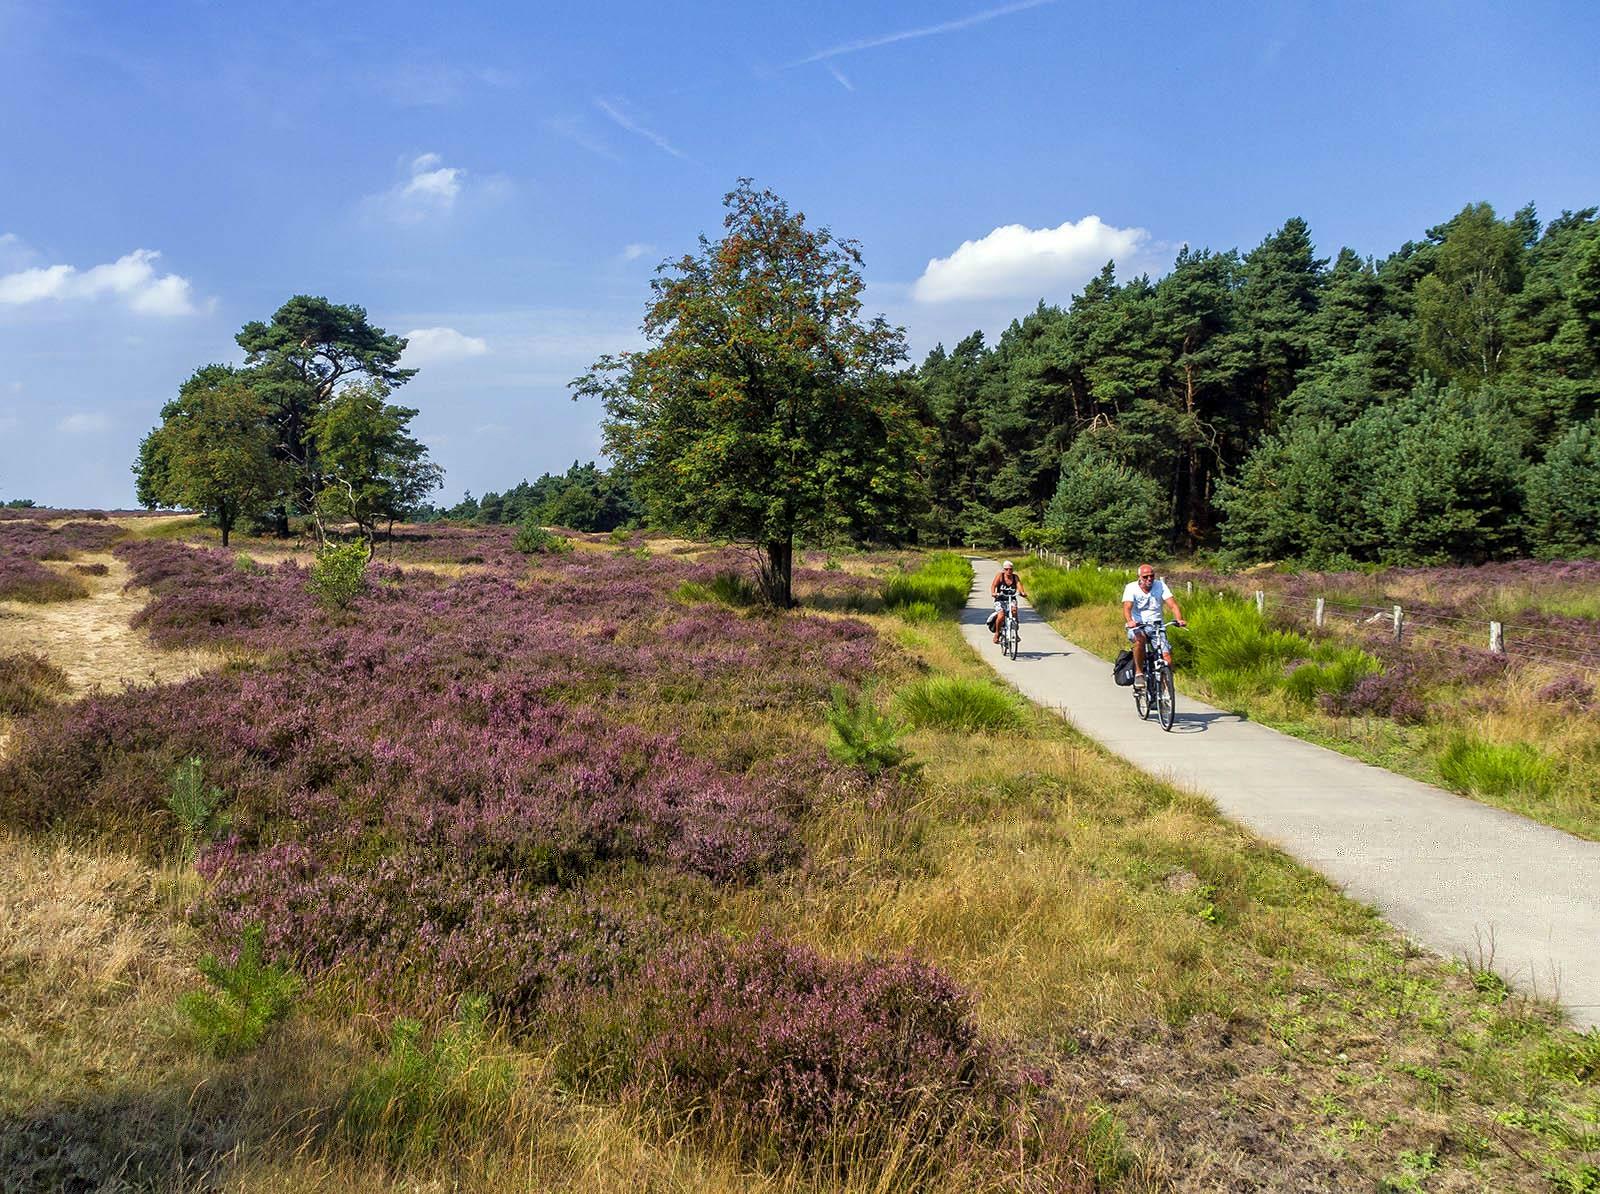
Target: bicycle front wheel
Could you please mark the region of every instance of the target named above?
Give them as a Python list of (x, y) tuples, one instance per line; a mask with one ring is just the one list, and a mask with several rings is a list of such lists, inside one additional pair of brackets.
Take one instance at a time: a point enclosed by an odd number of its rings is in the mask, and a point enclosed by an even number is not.
[(1175, 688), (1170, 668), (1162, 668), (1157, 695), (1159, 720), (1163, 730), (1170, 731), (1175, 719)]
[(1150, 706), (1147, 694), (1148, 684), (1144, 686), (1135, 685), (1133, 689), (1134, 702), (1137, 716), (1142, 720), (1148, 719), (1150, 711)]

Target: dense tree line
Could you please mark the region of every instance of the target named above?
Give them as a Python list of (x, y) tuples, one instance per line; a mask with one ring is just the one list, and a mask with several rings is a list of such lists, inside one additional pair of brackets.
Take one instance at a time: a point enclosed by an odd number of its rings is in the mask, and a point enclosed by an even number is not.
[(407, 341), (369, 324), (364, 309), (303, 295), (287, 301), (268, 322), (251, 321), (235, 337), (247, 356), (244, 367), (214, 364), (198, 368), (161, 411), (161, 423), (142, 440), (134, 469), (140, 504), (201, 510), (218, 524), (224, 546), (241, 519), (288, 534), (291, 516), (308, 517), (325, 540), (328, 522), (354, 522), (370, 546), (379, 522), (400, 519), (437, 487), (443, 474), (408, 428), (417, 410), (388, 402), (389, 394), (417, 373), (398, 364)]
[(582, 464), (576, 461), (564, 474), (546, 473), (530, 484), (526, 479), (503, 493), (488, 491), (480, 499), (467, 492), (462, 500), (451, 507), (421, 506), (413, 512), (418, 521), (448, 520), (492, 524), (518, 524), (531, 521), (543, 526), (560, 526), (582, 531), (608, 531), (639, 524), (643, 514), (624, 475), (602, 469), (593, 462)]
[(1593, 551), (1600, 540), (1600, 229), (1595, 209), (1565, 213), (1542, 228), (1530, 206), (1503, 220), (1486, 204), (1476, 204), (1380, 261), (1344, 249), (1330, 262), (1317, 256), (1307, 224), (1293, 218), (1248, 253), (1183, 249), (1167, 276), (1118, 281), (1110, 264), (1063, 308), (1042, 303), (989, 346), (980, 333), (932, 352), (916, 372), (934, 436), (926, 467), (925, 537), (944, 542), (1046, 538), (1069, 550), (1106, 556), (1220, 547), (1244, 557), (1416, 561)]

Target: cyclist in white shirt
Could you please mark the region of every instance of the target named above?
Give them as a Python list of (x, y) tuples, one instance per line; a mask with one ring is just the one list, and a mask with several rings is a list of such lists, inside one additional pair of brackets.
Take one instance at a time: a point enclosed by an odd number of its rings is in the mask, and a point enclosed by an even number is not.
[[(1174, 620), (1181, 626), (1186, 625), (1179, 606), (1162, 579), (1156, 578), (1152, 565), (1142, 564), (1138, 566), (1137, 580), (1127, 584), (1123, 592), (1122, 605), (1128, 639), (1132, 644), (1135, 666), (1135, 686), (1142, 686), (1144, 682), (1144, 653), (1150, 624), (1159, 625), (1163, 618), (1163, 607), (1170, 609)], [(1165, 661), (1170, 667), (1171, 659), (1170, 650), (1162, 653)]]

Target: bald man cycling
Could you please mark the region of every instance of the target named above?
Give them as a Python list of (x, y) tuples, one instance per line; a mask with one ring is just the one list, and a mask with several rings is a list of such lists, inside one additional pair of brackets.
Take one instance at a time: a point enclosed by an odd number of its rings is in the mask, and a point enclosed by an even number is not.
[[(1144, 685), (1144, 653), (1147, 641), (1152, 635), (1151, 626), (1159, 627), (1163, 617), (1163, 607), (1169, 609), (1178, 625), (1186, 625), (1181, 610), (1163, 580), (1157, 578), (1152, 565), (1139, 564), (1136, 580), (1125, 585), (1122, 604), (1125, 624), (1134, 655), (1136, 688)], [(1163, 651), (1163, 659), (1171, 666), (1171, 651)]]

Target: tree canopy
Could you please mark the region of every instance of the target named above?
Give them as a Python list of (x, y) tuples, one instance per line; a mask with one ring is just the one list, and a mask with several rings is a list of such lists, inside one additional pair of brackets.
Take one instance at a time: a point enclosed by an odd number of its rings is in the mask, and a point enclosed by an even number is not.
[(575, 396), (596, 397), (604, 404), (604, 443), (656, 524), (695, 535), (749, 540), (762, 551), (762, 590), (779, 605), (790, 604), (795, 536), (846, 533), (869, 525), (881, 535), (909, 532), (920, 468), (917, 392), (890, 371), (906, 355), (903, 333), (880, 317), (862, 317), (861, 255), (856, 244), (809, 225), (778, 196), (743, 180), (725, 199), (724, 236), (715, 242), (701, 236), (698, 251), (660, 268), (642, 324), (648, 348), (602, 359), (574, 384)]

